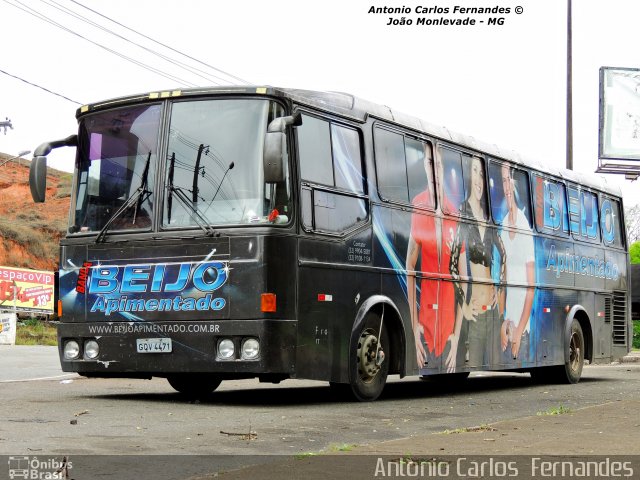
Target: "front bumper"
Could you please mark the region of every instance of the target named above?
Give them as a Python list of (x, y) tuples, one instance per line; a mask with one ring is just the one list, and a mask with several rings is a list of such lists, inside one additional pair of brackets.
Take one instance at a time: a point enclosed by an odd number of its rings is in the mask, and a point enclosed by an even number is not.
[[(244, 376), (269, 374), (289, 376), (294, 375), (297, 328), (297, 320), (257, 320), (245, 319), (211, 322), (203, 321), (129, 322), (60, 323), (58, 327), (59, 355), (63, 372), (75, 372), (92, 376), (128, 377), (133, 376), (163, 376), (176, 373), (194, 373), (205, 372)], [(172, 348), (171, 353), (137, 353), (136, 340), (144, 338), (171, 338)], [(261, 344), (258, 358), (251, 360), (242, 360), (239, 354), (241, 343), (244, 338), (257, 338)], [(224, 338), (231, 339), (237, 348), (233, 359), (221, 359), (217, 351), (218, 342)], [(78, 359), (68, 360), (63, 356), (64, 343), (73, 339), (81, 346)], [(95, 340), (100, 348), (98, 357), (90, 360), (84, 356), (83, 346), (87, 340)]]

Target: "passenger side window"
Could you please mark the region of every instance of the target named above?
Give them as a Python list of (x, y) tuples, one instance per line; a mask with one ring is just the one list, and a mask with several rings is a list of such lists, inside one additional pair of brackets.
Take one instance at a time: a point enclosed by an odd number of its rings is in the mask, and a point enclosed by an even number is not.
[(305, 230), (333, 234), (341, 234), (368, 218), (368, 203), (365, 196), (360, 134), (357, 129), (337, 124), (308, 115), (302, 114), (302, 126), (297, 127), (298, 150), (300, 162), (301, 180), (306, 184), (302, 186), (301, 202), (302, 224)]
[(362, 162), (359, 132), (355, 129), (335, 124), (307, 115), (302, 115), (302, 125), (297, 128), (300, 162), (301, 178), (310, 182), (334, 187), (356, 193), (364, 193), (364, 186), (362, 170)]
[(600, 220), (602, 236), (606, 245), (620, 247), (624, 245), (623, 237), (622, 236), (623, 232), (621, 223), (622, 219), (620, 212), (620, 206), (618, 201), (617, 201), (602, 195), (600, 211), (601, 211)]
[(576, 185), (568, 185), (568, 212), (570, 228), (574, 238), (582, 240), (587, 240), (600, 243), (599, 215), (598, 210), (598, 199), (596, 195)]
[(462, 164), (462, 154), (457, 151), (444, 147), (441, 150), (441, 170), (439, 173), (442, 186), (442, 193), (444, 198), (442, 200), (442, 211), (447, 214), (456, 215), (460, 215), (460, 208), (464, 201), (465, 195), (464, 182)]
[(566, 188), (563, 182), (548, 178), (536, 174), (533, 176), (534, 182), (534, 200), (536, 225), (539, 230), (555, 234), (561, 236), (569, 236), (569, 226), (566, 201)]
[(433, 151), (431, 143), (381, 128), (375, 128), (374, 133), (376, 169), (377, 171), (378, 189), (381, 196), (385, 200), (412, 204), (417, 207), (433, 209), (435, 205), (433, 170)]
[(516, 216), (516, 226), (522, 229), (531, 230), (532, 226), (532, 218), (530, 208), (530, 194), (529, 181), (527, 173), (508, 164), (492, 161), (489, 166), (489, 185), (493, 218), (498, 225), (504, 224), (507, 216), (511, 208), (515, 208)]
[[(479, 156), (471, 156), (466, 154), (462, 154), (462, 163), (464, 182), (464, 202), (461, 210), (466, 216), (480, 220), (489, 221), (489, 214), (487, 204), (487, 200), (484, 162)], [(482, 210), (482, 218), (475, 218), (470, 206), (476, 202), (479, 203)]]

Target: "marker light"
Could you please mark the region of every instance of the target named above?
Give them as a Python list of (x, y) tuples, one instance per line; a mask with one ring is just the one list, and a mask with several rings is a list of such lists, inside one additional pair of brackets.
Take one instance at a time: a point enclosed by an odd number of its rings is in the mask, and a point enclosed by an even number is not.
[(233, 341), (230, 339), (221, 339), (218, 344), (218, 356), (224, 359), (229, 359), (234, 356), (235, 348)]
[(261, 312), (276, 312), (276, 295), (272, 293), (262, 293), (261, 296)]
[(257, 358), (259, 351), (259, 341), (254, 338), (248, 338), (243, 341), (242, 346), (242, 353), (241, 355), (243, 359), (251, 360)]
[(98, 343), (94, 340), (89, 340), (85, 342), (84, 347), (84, 354), (86, 358), (90, 359), (94, 359), (98, 357), (99, 353), (99, 347)]
[(74, 340), (69, 340), (64, 345), (64, 349), (63, 353), (66, 360), (72, 360), (78, 358), (80, 351), (79, 344)]

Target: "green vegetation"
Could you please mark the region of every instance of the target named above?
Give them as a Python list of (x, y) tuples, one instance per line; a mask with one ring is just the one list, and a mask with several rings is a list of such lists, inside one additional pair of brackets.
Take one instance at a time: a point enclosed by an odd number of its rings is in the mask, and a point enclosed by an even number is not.
[(330, 454), (338, 452), (348, 452), (354, 449), (358, 445), (352, 444), (343, 444), (333, 444), (329, 445), (326, 449), (320, 452), (304, 452), (293, 456), (297, 460), (302, 460), (314, 456), (321, 455)]
[(318, 454), (314, 452), (306, 452), (302, 453), (294, 455), (294, 459), (298, 460), (302, 460), (313, 456), (317, 456)]
[(630, 259), (630, 263), (633, 264), (640, 264), (640, 241), (639, 243), (638, 241), (631, 244), (629, 249)]
[(352, 450), (357, 446), (354, 444), (332, 444), (328, 448), (330, 452), (347, 452)]
[(569, 408), (562, 405), (561, 405), (557, 407), (553, 407), (544, 412), (538, 412), (537, 414), (538, 416), (555, 415), (559, 415), (569, 413), (572, 411)]
[(16, 333), (16, 345), (36, 345), (57, 346), (57, 327), (49, 322), (37, 320), (39, 319), (30, 318), (23, 321), (18, 322)]
[(632, 344), (634, 349), (640, 349), (640, 320), (637, 320), (633, 322), (633, 342)]
[[(65, 222), (61, 220), (60, 225), (54, 224), (55, 225), (44, 224), (36, 212), (31, 212), (26, 214), (19, 214), (17, 222), (10, 219), (0, 219), (0, 231), (4, 240), (12, 240), (21, 245), (34, 257), (52, 260), (57, 263), (59, 253), (57, 242), (51, 242), (51, 235), (60, 235), (60, 226), (64, 232), (65, 226)], [(14, 267), (26, 267), (30, 268), (32, 266), (30, 260), (22, 257), (16, 253), (11, 254), (12, 249), (10, 244), (5, 243), (5, 248), (9, 253), (8, 263)]]
[(71, 196), (72, 174), (62, 174), (60, 177), (59, 182), (56, 186), (58, 192), (54, 196), (54, 198), (66, 198)]

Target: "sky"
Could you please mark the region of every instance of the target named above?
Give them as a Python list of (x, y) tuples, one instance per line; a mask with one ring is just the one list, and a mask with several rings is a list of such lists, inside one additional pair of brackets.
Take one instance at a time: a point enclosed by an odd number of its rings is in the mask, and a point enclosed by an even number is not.
[[(195, 0), (168, 2), (164, 0), (0, 0), (0, 71), (0, 110), (0, 120), (9, 117), (15, 129), (0, 134), (0, 152), (14, 155), (23, 150), (34, 150), (40, 143), (65, 137), (76, 132), (75, 110), (83, 104), (135, 93), (199, 86), (243, 83), (351, 93), (506, 149), (512, 149), (545, 165), (565, 166), (567, 2), (559, 0), (440, 0), (436, 2), (367, 0), (308, 2), (289, 0), (237, 0), (230, 2)], [(637, 0), (573, 0), (573, 103), (574, 171), (593, 173), (598, 163), (599, 68), (603, 66), (640, 68), (637, 32), (640, 4)], [(639, 184), (611, 174), (607, 181), (621, 187), (626, 208), (640, 203)], [(62, 148), (49, 155), (50, 165), (69, 172), (73, 169), (74, 149)], [(508, 7), (508, 15), (453, 14), (454, 7)], [(183, 57), (112, 22), (109, 18), (224, 72), (230, 76)], [(476, 19), (476, 25), (418, 25), (418, 19)], [(410, 14), (371, 14), (369, 9), (388, 7), (411, 9)], [(449, 8), (449, 14), (418, 13), (426, 7)], [(388, 25), (389, 18), (413, 20), (411, 25)], [(175, 59), (172, 64), (148, 52), (149, 48)], [(13, 75), (68, 98), (62, 98), (6, 74)], [(504, 25), (487, 25), (490, 17), (504, 17)], [(200, 70), (185, 71), (174, 63), (178, 60)], [(139, 63), (165, 73), (166, 77), (142, 67)], [(128, 56), (135, 64), (111, 52)], [(106, 32), (110, 29), (128, 41)]]

